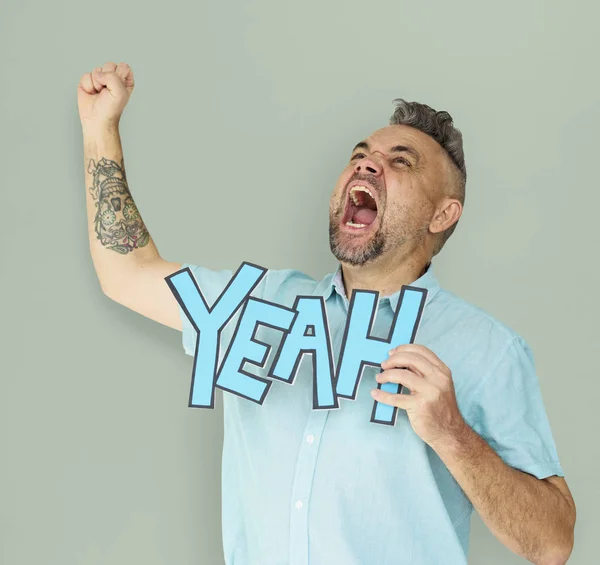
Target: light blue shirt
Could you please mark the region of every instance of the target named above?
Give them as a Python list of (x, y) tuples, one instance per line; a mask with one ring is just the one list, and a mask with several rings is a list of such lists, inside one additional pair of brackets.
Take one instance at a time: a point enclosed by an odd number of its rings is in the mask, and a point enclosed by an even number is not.
[[(262, 406), (227, 392), (223, 393), (224, 419), (224, 441), (222, 461), (222, 527), (226, 565), (465, 565), (467, 561), (472, 504), (434, 451), (415, 434), (404, 411), (399, 409), (394, 427), (370, 422), (374, 400), (369, 391), (377, 387), (375, 367), (365, 367), (355, 401), (341, 398), (339, 410), (313, 410), (312, 359), (304, 356), (293, 385), (275, 380)], [(431, 349), (451, 369), (458, 405), (466, 422), (482, 436), (508, 465), (541, 479), (553, 475), (563, 476), (543, 402), (531, 352), (523, 338), (485, 312), (440, 287), (430, 266), (426, 273), (410, 285), (428, 290), (426, 301), (415, 342)], [(296, 270), (269, 270), (251, 295), (291, 308), (297, 295), (324, 296), (336, 365), (349, 306), (339, 270), (318, 281)], [(215, 271), (185, 263), (190, 268), (209, 305), (213, 304), (232, 278), (233, 270)], [(282, 332), (260, 325), (255, 338), (272, 346), (263, 369), (246, 364), (246, 371), (265, 378), (282, 339)], [(373, 335), (386, 338), (399, 298), (399, 292), (380, 299)], [(196, 333), (180, 306), (185, 352), (194, 356)], [(221, 335), (220, 363), (234, 329), (235, 317)]]

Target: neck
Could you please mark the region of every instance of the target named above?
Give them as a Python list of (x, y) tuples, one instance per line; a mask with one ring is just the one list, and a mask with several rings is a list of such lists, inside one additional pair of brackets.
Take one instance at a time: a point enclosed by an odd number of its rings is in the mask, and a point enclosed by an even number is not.
[(342, 274), (346, 296), (350, 299), (353, 289), (378, 291), (381, 297), (388, 296), (400, 290), (403, 285), (409, 285), (415, 281), (423, 275), (431, 261), (431, 257), (421, 257), (412, 256), (400, 258), (394, 264), (385, 264), (385, 262), (378, 261), (362, 266), (353, 266), (342, 263)]

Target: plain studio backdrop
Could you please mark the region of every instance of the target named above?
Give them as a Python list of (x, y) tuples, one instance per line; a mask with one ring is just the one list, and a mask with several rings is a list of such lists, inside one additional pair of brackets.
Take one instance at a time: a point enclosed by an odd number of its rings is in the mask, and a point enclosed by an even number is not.
[[(599, 192), (598, 4), (591, 1), (559, 2), (508, 0), (504, 2), (304, 1), (259, 0), (251, 2), (56, 2), (3, 0), (0, 10), (0, 143), (2, 211), (0, 421), (0, 561), (2, 565), (222, 564), (220, 512), (221, 398), (215, 411), (187, 408), (193, 359), (183, 353), (181, 334), (126, 309), (102, 295), (88, 252), (83, 152), (75, 91), (81, 75), (109, 61), (130, 63), (137, 85), (120, 125), (126, 169), (132, 193), (163, 257), (233, 271), (245, 260), (270, 268), (297, 268), (319, 279), (336, 266), (328, 244), (328, 203), (331, 190), (355, 143), (386, 124), (397, 96), (449, 111), (464, 134), (468, 177), (466, 207), (460, 225), (434, 264), (441, 285), (493, 314), (525, 337), (533, 349), (544, 399), (562, 465), (578, 506), (575, 549), (569, 564), (596, 563), (599, 520), (598, 364), (599, 268), (597, 259)], [(469, 563), (487, 565), (525, 563), (499, 543), (474, 514)]]

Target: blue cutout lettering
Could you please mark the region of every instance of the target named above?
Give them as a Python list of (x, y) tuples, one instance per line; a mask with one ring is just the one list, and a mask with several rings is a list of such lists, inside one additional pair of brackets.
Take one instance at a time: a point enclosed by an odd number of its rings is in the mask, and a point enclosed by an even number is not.
[[(400, 300), (404, 297), (403, 308), (399, 304), (386, 339), (371, 336), (376, 314), (379, 292), (354, 289), (350, 302), (348, 318), (342, 343), (336, 378), (336, 392), (338, 396), (355, 400), (364, 367), (368, 365), (378, 367), (387, 356), (391, 348), (409, 342), (416, 332), (421, 310), (425, 300), (426, 290), (404, 286), (402, 290)], [(390, 408), (390, 412), (379, 406), (371, 421), (378, 423), (394, 423), (396, 409), (388, 405), (381, 405)], [(394, 383), (385, 383), (392, 386), (382, 388), (391, 392), (394, 387), (398, 391), (398, 385)], [(402, 317), (398, 318), (401, 310)], [(390, 419), (393, 413), (394, 419)]]
[(272, 383), (265, 379), (256, 376), (243, 370), (244, 362), (248, 362), (260, 368), (264, 367), (269, 352), (270, 346), (254, 338), (259, 324), (269, 327), (285, 331), (289, 330), (296, 314), (294, 310), (265, 301), (254, 298), (249, 298), (244, 306), (235, 332), (218, 374), (215, 386), (222, 389), (262, 405)]
[[(402, 286), (397, 309), (386, 339), (371, 336), (380, 293), (373, 291), (353, 290), (335, 378), (330, 331), (324, 297), (298, 296), (290, 309), (267, 301), (249, 297), (268, 270), (244, 261), (213, 305), (209, 307), (190, 269), (186, 268), (164, 278), (197, 334), (189, 406), (214, 408), (214, 388), (219, 388), (262, 405), (273, 382), (244, 371), (246, 361), (257, 368), (264, 368), (271, 346), (256, 339), (257, 328), (261, 325), (282, 331), (284, 336), (269, 373), (269, 378), (293, 384), (304, 354), (311, 354), (313, 370), (313, 409), (335, 409), (339, 407), (338, 397), (355, 400), (365, 366), (380, 366), (391, 348), (414, 341), (427, 296), (427, 289), (408, 286)], [(233, 336), (220, 368), (217, 367), (221, 332), (243, 303), (243, 307)], [(374, 401), (370, 422), (394, 426), (398, 408)], [(397, 395), (401, 386), (395, 383), (378, 384), (378, 388)]]
[(219, 339), (222, 330), (263, 277), (267, 270), (259, 266), (244, 262), (236, 272), (213, 306), (209, 307), (202, 292), (189, 268), (182, 269), (164, 278), (197, 334), (189, 406), (194, 407), (214, 408), (214, 381), (217, 370)]
[[(427, 293), (426, 289), (407, 286), (402, 286), (397, 308), (392, 324), (393, 332), (389, 349), (402, 345), (414, 342), (425, 304)], [(375, 401), (370, 422), (394, 426), (399, 408)], [(396, 395), (401, 392), (399, 383), (378, 383), (378, 388)]]
[(339, 407), (333, 384), (334, 368), (331, 341), (324, 298), (312, 296), (297, 296), (293, 307), (297, 312), (291, 331), (286, 335), (274, 361), (269, 376), (292, 385), (304, 354), (310, 354), (312, 358), (313, 378), (313, 409), (335, 409)]

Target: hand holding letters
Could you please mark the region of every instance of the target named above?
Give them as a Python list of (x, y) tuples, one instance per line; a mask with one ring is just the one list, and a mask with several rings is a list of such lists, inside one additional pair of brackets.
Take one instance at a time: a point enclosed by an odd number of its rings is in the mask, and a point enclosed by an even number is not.
[(412, 394), (394, 394), (378, 389), (372, 390), (372, 396), (380, 402), (406, 410), (408, 418), (415, 433), (425, 442), (432, 447), (443, 442), (448, 438), (458, 437), (465, 423), (458, 408), (451, 371), (431, 350), (421, 345), (405, 344), (391, 349), (389, 358), (383, 361), (381, 365), (383, 371), (375, 377), (378, 383), (394, 383), (405, 386)]

